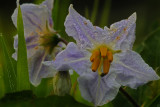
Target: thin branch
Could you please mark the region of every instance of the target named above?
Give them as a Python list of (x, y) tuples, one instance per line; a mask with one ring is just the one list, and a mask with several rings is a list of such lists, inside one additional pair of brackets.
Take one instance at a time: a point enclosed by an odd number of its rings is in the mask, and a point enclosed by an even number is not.
[(62, 38), (60, 38), (58, 39), (66, 45), (68, 44), (68, 42)]
[(140, 107), (132, 97), (121, 87), (120, 88), (120, 92), (131, 102), (134, 106), (135, 107)]

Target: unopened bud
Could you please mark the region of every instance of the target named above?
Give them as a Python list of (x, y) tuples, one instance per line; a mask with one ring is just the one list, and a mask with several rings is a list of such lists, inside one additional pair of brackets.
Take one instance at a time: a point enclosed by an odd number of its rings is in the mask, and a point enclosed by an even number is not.
[(53, 80), (53, 84), (54, 92), (55, 95), (64, 96), (65, 94), (69, 94), (70, 93), (71, 85), (71, 80), (70, 75), (68, 71), (59, 71), (55, 76)]

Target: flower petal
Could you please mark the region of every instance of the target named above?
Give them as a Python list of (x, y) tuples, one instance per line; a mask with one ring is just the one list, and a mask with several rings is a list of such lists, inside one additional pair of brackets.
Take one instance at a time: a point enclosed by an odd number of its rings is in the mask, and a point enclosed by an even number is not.
[(117, 76), (116, 81), (122, 85), (131, 87), (132, 88), (137, 88), (138, 86), (146, 83), (153, 80), (158, 80), (159, 78), (159, 77), (151, 67), (149, 67), (149, 65), (145, 63), (139, 54), (133, 51), (129, 50), (123, 53), (118, 55), (118, 54), (113, 57), (116, 59), (113, 63), (112, 61), (112, 68), (117, 72)]
[(78, 47), (75, 43), (71, 42), (67, 45), (67, 46), (65, 50), (61, 51), (56, 57), (54, 63), (54, 67), (59, 71), (65, 71), (70, 69), (74, 69), (78, 74), (82, 74), (82, 73), (87, 71), (87, 69), (88, 69), (92, 70), (90, 68), (91, 64), (89, 60), (89, 57), (86, 57), (90, 54), (88, 52), (80, 49)]
[(104, 30), (98, 27), (92, 25), (92, 23), (88, 20), (83, 17), (78, 13), (75, 11), (72, 5), (70, 5), (69, 9), (69, 13), (67, 17), (66, 18), (64, 25), (65, 25), (66, 31), (68, 35), (73, 37), (76, 41), (78, 45), (79, 46), (83, 48), (89, 47), (90, 48), (95, 44), (93, 43), (97, 44), (95, 43), (102, 41), (103, 38), (100, 36), (104, 36), (103, 34)]
[(84, 73), (84, 75), (82, 75), (78, 78), (79, 86), (81, 93), (81, 94), (83, 97), (85, 99), (93, 103), (94, 103), (95, 106), (100, 106), (105, 104), (114, 99), (118, 92), (120, 85), (121, 84), (118, 84), (115, 80), (115, 76), (112, 72), (112, 74), (109, 74), (105, 75), (107, 76), (101, 77), (96, 73), (92, 72), (90, 73)]
[(53, 4), (54, 0), (45, 0), (44, 3), (43, 1), (41, 5), (46, 5), (50, 12), (51, 13), (53, 8)]
[[(25, 42), (26, 40), (27, 53), (27, 57), (29, 58), (32, 57), (36, 52), (38, 47), (39, 48), (40, 48), (38, 42), (37, 43), (38, 39), (38, 35), (31, 35), (33, 36), (26, 37)], [(15, 53), (11, 56), (16, 60), (17, 60), (17, 56), (18, 44), (18, 35), (14, 36), (14, 45)]]
[[(25, 36), (31, 35), (35, 32), (43, 32), (41, 31), (46, 30), (46, 25), (52, 23), (52, 20), (50, 20), (51, 16), (49, 13), (49, 11), (47, 7), (48, 6), (42, 5), (26, 4), (22, 4), (21, 7), (22, 14), (24, 27), (24, 32)], [(16, 8), (12, 16), (12, 20), (15, 26), (17, 26), (17, 8)], [(51, 24), (50, 26), (52, 26)], [(46, 23), (47, 22), (49, 23)]]
[[(132, 49), (133, 44), (135, 40), (135, 32), (136, 22), (135, 24), (136, 20), (136, 13), (133, 13), (128, 19), (120, 21), (115, 23), (110, 26), (110, 29), (106, 27), (105, 28), (106, 32), (109, 36), (110, 37), (110, 41), (112, 41), (114, 45), (114, 48), (117, 50), (123, 50)], [(106, 38), (106, 41), (108, 41), (108, 38)]]
[(28, 61), (29, 75), (30, 81), (34, 86), (38, 86), (40, 83), (42, 78), (53, 77), (54, 75), (57, 71), (53, 71), (55, 70), (49, 66), (43, 64), (43, 61), (48, 61), (52, 60), (51, 56), (47, 55), (46, 54), (44, 50), (40, 50), (40, 49), (36, 52), (37, 53), (32, 56), (34, 57), (29, 58)]
[(46, 5), (47, 6), (50, 17), (49, 18), (49, 24), (51, 27), (52, 29), (53, 25), (52, 16), (52, 12), (54, 0), (45, 0), (44, 3), (43, 1), (41, 5)]

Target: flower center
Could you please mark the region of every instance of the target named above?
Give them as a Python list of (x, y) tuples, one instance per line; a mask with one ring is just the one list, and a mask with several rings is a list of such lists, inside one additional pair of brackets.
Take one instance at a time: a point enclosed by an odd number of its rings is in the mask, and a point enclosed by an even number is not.
[[(111, 62), (113, 61), (113, 55), (111, 51), (112, 50), (110, 50), (105, 46), (100, 46), (98, 49), (94, 50), (90, 58), (90, 60), (92, 63), (92, 67), (91, 68), (93, 72), (96, 72), (98, 69), (98, 73), (102, 76), (106, 75), (107, 74), (108, 74)], [(101, 72), (101, 70), (102, 68), (103, 70), (103, 72)], [(102, 67), (103, 65), (103, 68)]]
[(54, 48), (55, 47), (56, 47), (59, 42), (59, 39), (57, 35), (55, 34), (57, 33), (52, 33), (48, 34), (45, 34), (40, 37), (39, 41), (40, 45), (44, 47), (46, 51), (48, 51), (49, 54), (51, 54)]

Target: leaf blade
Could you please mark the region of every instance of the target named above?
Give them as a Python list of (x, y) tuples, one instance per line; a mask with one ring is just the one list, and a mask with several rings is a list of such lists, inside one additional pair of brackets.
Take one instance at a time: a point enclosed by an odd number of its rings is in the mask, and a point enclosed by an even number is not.
[(1, 33), (0, 36), (0, 44), (2, 51), (2, 57), (3, 61), (2, 59), (2, 64), (0, 68), (1, 71), (0, 72), (1, 80), (0, 78), (1, 84), (0, 82), (1, 90), (1, 94), (3, 93), (4, 95), (4, 92), (15, 92), (16, 90), (16, 72), (13, 65), (11, 58), (9, 55), (9, 53), (7, 49), (7, 46), (6, 45), (3, 37)]
[(28, 68), (27, 55), (26, 42), (25, 44), (24, 31), (23, 22), (21, 10), (19, 5), (17, 8), (18, 8), (17, 23), (18, 39), (18, 46), (17, 61), (17, 89), (18, 91), (23, 90), (31, 89), (30, 88), (29, 77)]

